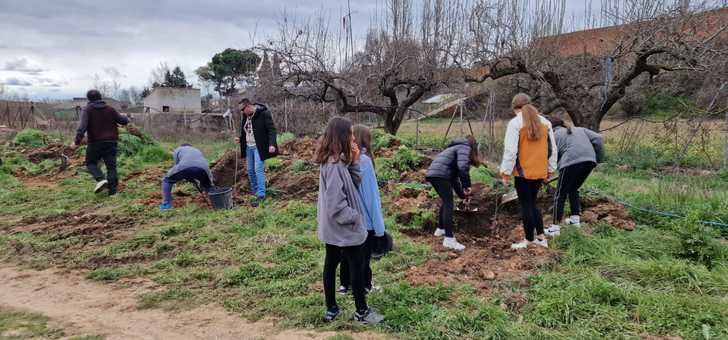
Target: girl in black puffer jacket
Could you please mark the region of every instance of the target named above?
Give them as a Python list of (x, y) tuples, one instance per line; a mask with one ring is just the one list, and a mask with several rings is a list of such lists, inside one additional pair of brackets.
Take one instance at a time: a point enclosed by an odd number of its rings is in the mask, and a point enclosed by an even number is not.
[(453, 233), (453, 218), (454, 202), (453, 191), (462, 199), (470, 198), (471, 193), (471, 182), (469, 174), (471, 165), (477, 166), (481, 164), (477, 143), (471, 135), (466, 138), (457, 139), (451, 142), (446, 149), (436, 156), (426, 173), (426, 178), (433, 186), (442, 200), (442, 204), (439, 212), (438, 227), (435, 232), (435, 236), (444, 236), (443, 247), (460, 251), (464, 250), (465, 246), (457, 242)]

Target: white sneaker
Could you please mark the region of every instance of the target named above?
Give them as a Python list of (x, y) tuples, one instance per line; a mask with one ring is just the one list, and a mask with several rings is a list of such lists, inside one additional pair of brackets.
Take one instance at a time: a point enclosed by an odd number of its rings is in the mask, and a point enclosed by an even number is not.
[(576, 227), (580, 227), (580, 216), (578, 215), (573, 215), (565, 219), (565, 223), (568, 225), (572, 225)]
[(456, 241), (457, 240), (453, 237), (445, 237), (443, 241), (443, 246), (446, 248), (453, 249), (451, 250), (461, 251), (465, 249), (465, 246)]
[(437, 228), (435, 232), (434, 231), (434, 236), (439, 237), (444, 236), (445, 234), (445, 230), (440, 228)]
[(552, 224), (550, 227), (545, 230), (545, 234), (552, 237), (559, 236), (560, 234), (560, 227), (561, 226)]
[(104, 189), (108, 187), (108, 181), (105, 179), (98, 182), (97, 183), (94, 190), (94, 193), (98, 193)]
[(528, 247), (528, 245), (530, 242), (524, 239), (522, 241), (514, 243), (511, 245), (511, 249), (519, 250), (520, 249), (524, 249)]
[(532, 242), (530, 243), (535, 244), (541, 246), (545, 248), (548, 248), (548, 243), (546, 239), (545, 238), (541, 239), (537, 238)]

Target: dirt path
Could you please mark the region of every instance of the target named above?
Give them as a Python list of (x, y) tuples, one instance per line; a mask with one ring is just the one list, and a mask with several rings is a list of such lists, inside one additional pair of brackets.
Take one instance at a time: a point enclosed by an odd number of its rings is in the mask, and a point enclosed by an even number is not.
[[(115, 285), (107, 285), (86, 280), (75, 274), (50, 269), (41, 271), (23, 270), (9, 264), (0, 264), (0, 306), (42, 314), (50, 318), (51, 322), (78, 333), (103, 335), (108, 339), (326, 339), (336, 334), (332, 332), (318, 332), (310, 330), (289, 330), (281, 331), (268, 321), (252, 322), (246, 321), (217, 306), (206, 306), (187, 311), (173, 312), (156, 309), (138, 310), (137, 305), (137, 296), (144, 287), (119, 287)], [(380, 337), (372, 334), (353, 334), (357, 338), (371, 339)]]

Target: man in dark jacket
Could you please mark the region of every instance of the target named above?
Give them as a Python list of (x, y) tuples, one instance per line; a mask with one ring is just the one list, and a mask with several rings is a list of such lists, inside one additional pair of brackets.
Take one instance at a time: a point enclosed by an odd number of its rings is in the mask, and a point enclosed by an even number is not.
[(262, 104), (254, 103), (245, 97), (239, 102), (243, 116), (239, 140), (241, 147), (241, 155), (246, 155), (246, 160), (251, 189), (255, 197), (251, 205), (256, 206), (265, 199), (266, 193), (266, 182), (264, 170), (264, 161), (277, 155), (277, 132), (273, 122), (271, 113), (266, 106)]
[[(108, 187), (109, 195), (115, 195), (118, 183), (116, 164), (118, 135), (118, 125), (126, 125), (129, 121), (128, 117), (120, 114), (113, 108), (102, 101), (101, 93), (96, 90), (89, 90), (86, 95), (89, 102), (82, 113), (74, 144), (77, 148), (81, 143), (86, 133), (89, 142), (86, 152), (86, 164), (89, 171), (97, 183), (94, 190), (97, 193)], [(101, 159), (106, 164), (107, 176), (101, 171), (98, 164)]]

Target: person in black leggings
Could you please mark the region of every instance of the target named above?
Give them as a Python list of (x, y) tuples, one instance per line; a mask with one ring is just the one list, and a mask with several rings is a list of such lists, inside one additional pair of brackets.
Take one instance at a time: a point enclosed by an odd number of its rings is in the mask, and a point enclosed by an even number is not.
[(556, 195), (554, 200), (553, 223), (546, 231), (546, 235), (555, 236), (560, 234), (560, 223), (564, 216), (565, 204), (568, 197), (570, 205), (571, 216), (563, 221), (566, 225), (580, 226), (580, 215), (581, 209), (579, 197), (579, 190), (597, 164), (604, 159), (603, 137), (599, 134), (586, 128), (568, 126), (562, 119), (555, 117), (549, 117), (553, 127), (558, 153), (558, 160), (559, 178)]
[(454, 237), (453, 228), (454, 192), (462, 199), (468, 199), (471, 195), (471, 182), (469, 173), (471, 165), (477, 166), (481, 165), (477, 142), (471, 135), (466, 138), (457, 139), (450, 143), (447, 148), (437, 155), (426, 172), (426, 178), (434, 188), (442, 200), (442, 204), (438, 216), (438, 226), (434, 234), (437, 238), (443, 236), (443, 247), (458, 251), (464, 250), (465, 246), (459, 243)]

